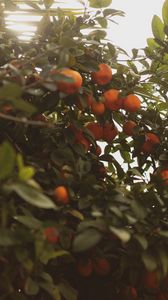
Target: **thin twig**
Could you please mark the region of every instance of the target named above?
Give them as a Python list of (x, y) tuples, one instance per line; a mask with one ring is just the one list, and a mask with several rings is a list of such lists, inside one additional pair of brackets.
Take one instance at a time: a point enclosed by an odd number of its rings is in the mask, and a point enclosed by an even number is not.
[(21, 123), (27, 125), (33, 126), (46, 127), (51, 128), (55, 128), (59, 125), (62, 125), (60, 124), (55, 124), (47, 122), (38, 121), (32, 120), (28, 120), (28, 119), (24, 117), (20, 118), (9, 115), (8, 115), (1, 113), (0, 114), (0, 118), (10, 121), (16, 122), (17, 123)]

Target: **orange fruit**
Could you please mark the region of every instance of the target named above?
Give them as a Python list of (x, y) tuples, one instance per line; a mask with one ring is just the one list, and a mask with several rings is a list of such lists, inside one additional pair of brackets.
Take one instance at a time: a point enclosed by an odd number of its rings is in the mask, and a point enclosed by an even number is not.
[(44, 229), (44, 235), (46, 239), (49, 243), (54, 244), (58, 242), (59, 240), (59, 235), (57, 229), (54, 227), (48, 227)]
[(134, 129), (133, 131), (134, 127), (136, 127), (137, 124), (133, 121), (129, 120), (130, 121), (125, 122), (123, 126), (123, 130), (126, 135), (131, 136), (134, 134)]
[(105, 111), (105, 107), (104, 103), (100, 102), (98, 102), (94, 101), (93, 103), (92, 101), (91, 107), (91, 111), (96, 115), (102, 115)]
[(160, 140), (158, 136), (156, 134), (149, 132), (150, 133), (145, 133), (146, 142), (147, 141), (148, 141), (153, 145), (160, 144)]
[(104, 123), (103, 130), (103, 138), (107, 143), (111, 143), (115, 138), (117, 136), (118, 132), (117, 128), (112, 124), (108, 123), (106, 123), (105, 125)]
[(75, 136), (75, 142), (79, 144), (81, 144), (85, 147), (86, 151), (88, 151), (90, 147), (90, 143), (89, 142), (84, 136), (82, 131), (77, 129), (76, 128), (76, 132), (74, 132)]
[(105, 276), (110, 272), (111, 268), (111, 266), (109, 262), (106, 258), (95, 258), (93, 265), (93, 266), (95, 273), (101, 276)]
[(141, 150), (144, 153), (150, 154), (151, 153), (155, 150), (155, 148), (159, 143), (160, 145), (160, 140), (156, 134), (149, 132), (150, 133), (145, 133), (145, 140), (146, 140), (143, 144)]
[(61, 204), (68, 204), (69, 202), (69, 196), (67, 188), (64, 186), (59, 186), (55, 188), (54, 193), (54, 197), (57, 202)]
[(167, 186), (168, 184), (168, 169), (165, 169), (161, 171), (160, 174), (162, 181), (163, 179), (163, 184)]
[(128, 297), (130, 300), (135, 299), (137, 299), (137, 295), (138, 296), (136, 288), (133, 286), (125, 286), (127, 287), (123, 287), (120, 291), (120, 295), (125, 298), (126, 296), (126, 300)]
[[(78, 92), (81, 86), (83, 81), (81, 76), (80, 73), (74, 70), (70, 69), (66, 68), (68, 69), (63, 69), (60, 71), (55, 71), (55, 73), (59, 73), (66, 76), (66, 77), (71, 79), (74, 81), (72, 82), (68, 82), (61, 80), (56, 80), (56, 83), (59, 90), (60, 91), (64, 93), (69, 95), (74, 93)], [(52, 74), (52, 71), (51, 72)]]
[(153, 152), (154, 151), (154, 147), (153, 144), (150, 143), (150, 141), (145, 141), (142, 146), (141, 148), (141, 152), (146, 153), (144, 154), (149, 154)]
[(93, 72), (91, 73), (91, 77), (93, 82), (98, 84), (99, 85), (103, 85), (107, 84), (111, 81), (112, 77), (112, 71), (110, 67), (106, 64), (102, 63), (103, 64), (99, 64), (99, 70), (95, 72)]
[(153, 289), (157, 289), (159, 286), (159, 282), (158, 275), (156, 271), (149, 271), (148, 273), (147, 271), (143, 278), (143, 283), (146, 288)]
[(80, 259), (79, 260), (77, 264), (77, 270), (80, 275), (84, 277), (87, 277), (91, 275), (93, 271), (93, 264), (91, 260), (91, 259), (84, 260)]
[(132, 94), (129, 95), (125, 98), (123, 100), (123, 108), (128, 112), (136, 112), (140, 109), (141, 105), (141, 101), (140, 100), (136, 95)]
[(73, 142), (80, 144), (81, 144), (85, 147), (86, 151), (88, 151), (90, 147), (90, 143), (84, 136), (82, 130), (77, 128), (72, 124), (68, 127), (73, 131), (75, 137), (75, 141)]
[(75, 103), (79, 110), (83, 110), (90, 106), (91, 106), (91, 105), (94, 100), (93, 95), (89, 94), (91, 95), (83, 94), (83, 95), (82, 99), (83, 97), (82, 101), (83, 100), (82, 102), (78, 96), (75, 102)]
[(86, 127), (92, 134), (95, 139), (95, 140), (99, 140), (102, 139), (103, 135), (103, 129), (99, 123), (93, 122), (91, 122), (87, 124)]
[(113, 111), (119, 110), (122, 106), (122, 99), (119, 98), (119, 90), (114, 89), (110, 89), (106, 91), (105, 91), (103, 95), (105, 100), (105, 106), (108, 110)]
[(76, 137), (76, 142), (83, 145), (85, 147), (86, 151), (88, 151), (90, 147), (90, 143), (89, 142), (83, 135), (84, 134), (78, 134)]

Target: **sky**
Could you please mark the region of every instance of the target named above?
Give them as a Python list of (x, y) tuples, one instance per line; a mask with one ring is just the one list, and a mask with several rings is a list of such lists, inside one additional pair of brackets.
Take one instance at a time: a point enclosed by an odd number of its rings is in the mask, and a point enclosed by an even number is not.
[[(111, 8), (122, 10), (126, 13), (125, 17), (115, 17), (114, 20), (119, 23), (117, 25), (111, 22), (109, 23), (108, 34), (108, 38), (116, 45), (124, 49), (130, 53), (132, 48), (142, 48), (146, 46), (146, 39), (152, 36), (151, 25), (152, 18), (154, 14), (161, 16), (162, 6), (165, 0), (113, 0), (112, 3)], [(72, 7), (78, 7), (81, 5), (75, 0), (61, 0), (55, 1), (55, 7), (59, 6)], [(16, 16), (10, 16), (8, 20), (10, 24), (11, 18), (13, 18), (18, 21), (15, 29), (20, 31), (22, 37), (23, 25), (21, 22), (19, 25), (19, 21), (25, 21), (25, 15), (18, 15)], [(24, 29), (30, 37), (36, 29), (34, 26), (29, 27), (25, 26)], [(31, 21), (35, 21), (35, 19), (39, 19), (39, 17), (32, 16), (29, 20), (31, 26)], [(8, 25), (14, 29), (14, 24)], [(60, 6), (60, 2), (62, 3)]]
[(110, 28), (108, 30), (108, 35), (111, 41), (122, 48), (123, 48), (129, 52), (133, 48), (142, 48), (146, 46), (146, 40), (148, 37), (152, 37), (151, 22), (154, 14), (161, 16), (162, 10), (162, 6), (165, 0), (113, 0), (111, 7), (115, 9), (119, 9), (124, 11), (126, 15), (125, 17), (116, 17), (115, 19), (120, 25), (116, 25), (113, 23), (110, 24)]

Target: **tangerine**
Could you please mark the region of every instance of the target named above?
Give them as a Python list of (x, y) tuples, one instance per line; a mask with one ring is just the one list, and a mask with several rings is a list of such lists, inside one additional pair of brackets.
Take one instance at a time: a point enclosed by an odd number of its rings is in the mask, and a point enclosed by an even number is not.
[(118, 132), (117, 128), (112, 124), (108, 123), (106, 123), (105, 125), (104, 123), (103, 130), (103, 138), (107, 143), (111, 143), (115, 138), (117, 136)]
[(58, 242), (59, 240), (59, 235), (57, 229), (54, 227), (48, 227), (44, 229), (44, 235), (46, 239), (49, 243), (54, 244)]
[(140, 109), (141, 105), (141, 101), (140, 100), (136, 95), (132, 94), (129, 95), (125, 98), (123, 100), (123, 108), (128, 112), (136, 112)]
[(92, 112), (96, 115), (102, 115), (105, 111), (105, 107), (104, 103), (100, 102), (98, 102), (94, 101), (91, 105), (91, 108)]
[(160, 144), (160, 140), (158, 136), (156, 134), (149, 132), (150, 133), (146, 133), (145, 136), (146, 140), (150, 142), (150, 143), (154, 145), (159, 144)]
[(166, 185), (167, 187), (168, 183), (168, 169), (165, 169), (161, 171), (160, 174), (161, 177), (164, 182), (163, 181), (164, 185)]
[(148, 273), (147, 271), (143, 278), (143, 283), (146, 288), (152, 289), (156, 289), (160, 286), (159, 285), (158, 275), (156, 271), (149, 271)]
[(95, 72), (93, 72), (91, 73), (91, 77), (94, 83), (97, 83), (99, 85), (105, 85), (109, 83), (111, 81), (112, 77), (112, 71), (110, 67), (106, 64), (102, 63), (103, 64), (99, 64), (99, 70)]
[(69, 196), (67, 188), (64, 186), (59, 186), (55, 188), (54, 193), (54, 197), (57, 202), (61, 204), (68, 204), (69, 202)]
[(134, 121), (130, 120), (126, 122), (125, 122), (123, 126), (123, 130), (126, 135), (131, 136), (134, 134), (134, 129), (136, 126), (137, 125)]
[(75, 103), (79, 110), (83, 110), (87, 108), (88, 106), (89, 108), (94, 100), (93, 95), (89, 94), (91, 95), (84, 94), (82, 100), (78, 97), (77, 98), (75, 102)]
[(91, 259), (86, 260), (88, 261), (80, 259), (77, 264), (77, 269), (78, 273), (82, 276), (87, 277), (91, 275), (93, 271), (93, 264)]
[(103, 135), (103, 129), (99, 123), (93, 122), (91, 122), (87, 124), (86, 127), (92, 134), (95, 139), (95, 140), (99, 140), (102, 139)]
[(154, 147), (152, 143), (149, 141), (145, 141), (142, 146), (141, 148), (141, 152), (146, 153), (144, 154), (149, 154), (153, 152), (154, 151)]
[(103, 95), (105, 100), (105, 106), (108, 110), (113, 111), (119, 110), (122, 106), (122, 99), (119, 98), (119, 90), (114, 89), (110, 89), (106, 91), (105, 91)]
[(109, 262), (106, 258), (95, 258), (93, 266), (94, 270), (96, 273), (97, 274), (101, 276), (105, 276), (110, 272), (111, 268), (111, 266)]
[(74, 70), (70, 69), (66, 68), (68, 69), (63, 69), (60, 71), (55, 71), (62, 75), (73, 80), (72, 82), (67, 82), (63, 80), (56, 80), (56, 83), (59, 90), (60, 91), (64, 93), (69, 95), (78, 92), (82, 84), (83, 80), (79, 72), (78, 72)]

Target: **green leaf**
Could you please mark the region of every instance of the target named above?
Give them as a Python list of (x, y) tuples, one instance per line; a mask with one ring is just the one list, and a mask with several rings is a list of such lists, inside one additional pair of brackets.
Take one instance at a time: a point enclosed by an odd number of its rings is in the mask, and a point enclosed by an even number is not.
[(106, 17), (110, 15), (111, 16), (117, 16), (115, 15), (120, 16), (124, 16), (125, 14), (123, 11), (109, 8), (107, 10), (106, 8), (103, 12), (104, 17)]
[(153, 256), (148, 252), (146, 251), (142, 253), (142, 260), (145, 266), (148, 271), (153, 271), (157, 269), (157, 262), (154, 256)]
[(82, 252), (87, 250), (93, 247), (99, 243), (102, 237), (102, 234), (97, 230), (92, 228), (88, 228), (88, 229), (78, 234), (75, 238), (73, 242), (73, 248), (74, 252)]
[(18, 244), (18, 242), (14, 235), (15, 234), (11, 231), (6, 229), (0, 229), (0, 246), (6, 246), (4, 247), (12, 246), (16, 244)]
[(31, 296), (36, 295), (38, 294), (39, 290), (39, 286), (36, 282), (31, 279), (31, 277), (28, 277), (26, 281), (25, 288), (25, 292), (26, 294)]
[(89, 0), (89, 3), (90, 7), (97, 8), (99, 8), (108, 7), (110, 4), (111, 6), (112, 0)]
[(9, 83), (11, 84), (7, 84), (0, 88), (0, 100), (4, 100), (5, 99), (9, 100), (16, 99), (20, 97), (21, 97), (22, 91), (22, 90), (21, 86), (18, 85), (14, 83)]
[(153, 50), (154, 50), (159, 47), (158, 43), (154, 40), (156, 39), (150, 38), (148, 38), (147, 41), (148, 47)]
[(24, 181), (26, 181), (30, 179), (34, 176), (35, 172), (35, 169), (33, 167), (25, 166), (27, 167), (23, 167), (19, 172), (19, 178)]
[(162, 8), (162, 17), (165, 25), (168, 25), (168, 0), (165, 0), (165, 1)]
[(114, 233), (123, 243), (125, 243), (129, 241), (131, 237), (131, 235), (128, 230), (118, 228), (110, 226), (110, 231)]
[(38, 190), (34, 188), (27, 184), (23, 183), (14, 183), (10, 188), (14, 191), (24, 200), (30, 204), (40, 208), (49, 209), (55, 209), (57, 208), (53, 201), (48, 198), (48, 197)]
[(158, 111), (164, 111), (168, 110), (168, 103), (166, 102), (161, 102), (163, 103), (159, 103), (157, 106)]
[(47, 282), (43, 282), (39, 283), (39, 286), (43, 289), (50, 295), (51, 295), (53, 300), (60, 300), (62, 299), (60, 294), (59, 287)]
[(40, 229), (38, 228), (42, 227), (42, 225), (41, 221), (40, 221), (37, 219), (33, 217), (29, 216), (24, 216), (18, 215), (14, 217), (14, 219), (27, 227), (31, 229)]
[(144, 250), (146, 250), (148, 246), (148, 242), (146, 238), (144, 238), (146, 237), (140, 234), (135, 234), (134, 237), (139, 243)]
[(138, 218), (140, 220), (145, 218), (148, 212), (147, 211), (138, 201), (134, 200), (131, 201), (131, 206), (132, 210), (134, 213), (137, 219)]
[(52, 248), (46, 248), (45, 250), (45, 246), (42, 250), (41, 254), (39, 256), (40, 261), (44, 264), (47, 264), (49, 260), (54, 259), (58, 257), (61, 257), (67, 255), (65, 256), (69, 255), (69, 252), (64, 250), (55, 250)]
[(28, 114), (32, 114), (36, 112), (36, 108), (33, 105), (22, 99), (18, 99), (12, 98), (14, 99), (10, 99), (10, 101), (16, 109), (20, 110), (24, 112), (27, 112)]
[(59, 288), (60, 292), (65, 299), (66, 300), (77, 300), (78, 294), (76, 290), (70, 286), (68, 282), (67, 281), (63, 281), (65, 282), (61, 282), (59, 285)]
[(152, 20), (152, 31), (155, 38), (161, 41), (163, 41), (165, 36), (164, 30), (164, 26), (160, 18), (156, 15), (155, 14)]
[(103, 17), (97, 17), (96, 20), (100, 25), (102, 28), (107, 28), (107, 24), (108, 26), (107, 20)]
[(15, 159), (16, 155), (14, 150), (11, 145), (7, 142), (4, 142), (0, 147), (0, 180), (3, 180), (7, 178), (12, 174), (15, 164)]

